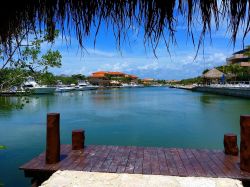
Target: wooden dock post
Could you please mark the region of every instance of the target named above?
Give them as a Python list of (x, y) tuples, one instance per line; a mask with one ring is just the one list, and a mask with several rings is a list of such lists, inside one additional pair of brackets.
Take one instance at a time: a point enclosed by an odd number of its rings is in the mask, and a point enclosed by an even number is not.
[(58, 113), (48, 113), (47, 116), (47, 127), (46, 146), (46, 164), (54, 164), (60, 161), (60, 122), (60, 114)]
[(241, 139), (240, 144), (240, 168), (245, 171), (250, 172), (250, 115), (244, 115), (240, 116)]
[(237, 135), (232, 133), (227, 133), (229, 134), (225, 134), (224, 137), (224, 150), (225, 154), (237, 156), (238, 154), (238, 150), (239, 152), (237, 144)]
[(72, 133), (72, 150), (77, 150), (82, 149), (84, 148), (85, 138), (85, 131), (82, 129), (78, 129), (80, 130), (73, 130)]

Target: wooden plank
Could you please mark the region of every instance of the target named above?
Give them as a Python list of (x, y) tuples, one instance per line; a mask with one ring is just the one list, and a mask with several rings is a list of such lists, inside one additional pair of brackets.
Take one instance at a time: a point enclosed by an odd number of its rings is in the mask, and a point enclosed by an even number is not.
[(117, 173), (124, 173), (125, 171), (126, 166), (129, 158), (130, 150), (131, 147), (127, 146), (129, 147), (124, 147), (124, 150), (120, 161), (117, 168)]
[(149, 148), (144, 148), (144, 152), (143, 165), (143, 174), (152, 174), (151, 166), (150, 161), (150, 153)]
[(113, 160), (115, 155), (118, 148), (118, 146), (111, 146), (110, 149), (110, 151), (108, 155), (103, 163), (99, 169), (99, 172), (107, 172), (109, 168), (109, 167), (111, 164)]
[(85, 147), (83, 150), (72, 150), (70, 145), (61, 145), (61, 155), (63, 155), (63, 159), (57, 164), (45, 164), (45, 152), (20, 167), (30, 177), (40, 175), (52, 173), (57, 170), (66, 170), (64, 169), (74, 170), (95, 171), (102, 172), (133, 173), (154, 174), (184, 176), (215, 177), (226, 177), (244, 180), (250, 180), (250, 173), (241, 171), (239, 167), (239, 157), (226, 155), (222, 151), (189, 149), (165, 148), (139, 147), (129, 146), (105, 146), (93, 145)]
[[(86, 146), (88, 147), (84, 148), (82, 155), (80, 155), (80, 161), (75, 165), (74, 170), (79, 171), (83, 170), (85, 166), (85, 170), (86, 168), (86, 166), (89, 160), (89, 155), (90, 157), (92, 152), (93, 153), (95, 151), (94, 146)], [(89, 170), (90, 172), (90, 169)]]
[(58, 163), (52, 166), (54, 167), (51, 167), (55, 170), (59, 170), (57, 169), (64, 170), (68, 168), (66, 167), (69, 167), (72, 162), (72, 154), (73, 154), (71, 146), (67, 146), (66, 148), (66, 145), (63, 149), (63, 150), (65, 154), (65, 156), (64, 154), (65, 158), (63, 160)]
[(201, 166), (199, 162), (195, 157), (191, 150), (189, 149), (184, 149), (184, 151), (187, 156), (189, 162), (193, 167), (195, 171), (196, 176), (206, 176), (206, 174)]
[(85, 156), (87, 157), (82, 161), (83, 163), (82, 167), (81, 167), (83, 171), (91, 171), (91, 169), (95, 163), (94, 164), (96, 154), (98, 149), (99, 149), (100, 146), (99, 146), (93, 145), (95, 146), (91, 146), (91, 149), (89, 154)]
[(184, 166), (187, 172), (187, 176), (196, 176), (196, 172), (194, 168), (189, 161), (188, 158), (183, 149), (179, 148), (181, 149), (177, 149), (178, 152), (181, 160), (182, 160)]
[(39, 155), (28, 162), (24, 164), (21, 166), (20, 165), (20, 169), (33, 169), (33, 165), (37, 163), (38, 157), (42, 155), (45, 156), (45, 153), (41, 153), (43, 154), (39, 154)]
[(175, 165), (177, 169), (179, 177), (180, 176), (188, 176), (187, 172), (182, 161), (179, 156), (178, 150), (174, 148), (170, 148), (169, 151), (172, 157), (174, 162), (175, 162)]
[(132, 146), (134, 147), (130, 147), (130, 151), (128, 161), (125, 169), (125, 173), (134, 173), (135, 164), (136, 160), (137, 151), (136, 147)]
[(176, 166), (174, 160), (170, 151), (170, 149), (164, 149), (165, 156), (169, 172), (169, 175), (178, 176), (179, 174)]
[(206, 177), (217, 177), (217, 175), (213, 172), (208, 163), (208, 158), (203, 156), (203, 155), (200, 154), (200, 151), (194, 149), (190, 150), (192, 151), (195, 157), (198, 161), (203, 169), (204, 172), (205, 170)]
[(160, 169), (158, 157), (157, 150), (156, 148), (151, 148), (149, 149), (150, 153), (150, 161), (152, 175), (153, 174), (159, 175), (160, 173)]
[(84, 160), (89, 153), (89, 150), (75, 150), (72, 157), (72, 161), (71, 165), (66, 168), (69, 170), (77, 170), (77, 169), (80, 165), (82, 161), (83, 160)]
[(134, 169), (134, 173), (138, 174), (142, 174), (143, 172), (143, 162), (144, 152), (144, 148), (142, 147), (137, 147), (136, 158)]
[(111, 150), (110, 146), (101, 146), (98, 150), (94, 159), (94, 161), (95, 163), (91, 169), (91, 171), (96, 172), (98, 172), (100, 167), (101, 167), (103, 163), (107, 157), (109, 153)]
[(212, 151), (208, 150), (204, 150), (207, 154), (217, 167), (218, 167), (219, 171), (217, 171), (218, 176), (223, 177), (229, 177), (229, 178), (233, 176), (230, 171), (229, 173), (228, 170), (228, 169), (223, 166), (221, 162)]
[(161, 148), (158, 148), (157, 151), (158, 156), (158, 160), (160, 164), (159, 167), (161, 176), (162, 175), (169, 175), (169, 171), (166, 159), (164, 152), (165, 151)]
[(200, 156), (201, 154), (202, 160), (206, 160), (203, 162), (207, 162), (206, 163), (210, 169), (213, 173), (214, 175), (212, 176), (217, 177), (223, 177), (224, 175), (220, 168), (216, 165), (209, 155), (212, 153), (204, 150), (200, 150), (199, 152)]
[(230, 157), (226, 156), (223, 152), (216, 151), (212, 151), (215, 156), (221, 161), (221, 164), (226, 171), (228, 175), (232, 176), (233, 179), (235, 175), (236, 176), (240, 174), (240, 172), (239, 168), (238, 168), (232, 164), (231, 163), (228, 158)]
[(121, 162), (122, 156), (124, 149), (123, 147), (118, 147), (115, 154), (114, 155), (114, 156), (110, 165), (108, 169), (108, 172), (115, 173), (117, 170), (119, 162)]

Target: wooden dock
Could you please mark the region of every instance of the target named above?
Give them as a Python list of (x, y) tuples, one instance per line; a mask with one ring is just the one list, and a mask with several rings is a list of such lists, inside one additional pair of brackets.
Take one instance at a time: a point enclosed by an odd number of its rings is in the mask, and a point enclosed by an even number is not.
[(138, 174), (162, 175), (194, 177), (217, 177), (238, 179), (244, 181), (250, 181), (250, 173), (241, 171), (239, 165), (239, 157), (227, 155), (222, 151), (212, 150), (206, 150), (171, 148), (146, 147), (124, 146), (89, 145), (80, 150), (72, 150), (71, 145), (61, 145), (61, 161), (55, 164), (46, 164), (45, 159), (45, 152), (20, 167), (21, 170), (24, 170), (26, 177), (38, 178), (41, 175), (49, 177), (54, 172), (58, 170), (73, 170), (95, 172), (125, 173)]
[(239, 149), (237, 145), (237, 135), (233, 133), (228, 133), (224, 135), (224, 151), (220, 150), (170, 148), (156, 147), (117, 146), (97, 145), (91, 145), (85, 146), (85, 131), (82, 129), (72, 131), (72, 145), (60, 145), (60, 113), (48, 113), (47, 118), (46, 151), (19, 168), (24, 171), (26, 177), (32, 177), (32, 186), (37, 186), (47, 179), (58, 170), (71, 170), (95, 172), (120, 173), (142, 174), (155, 175), (163, 175), (189, 177), (204, 177), (227, 178), (237, 179), (250, 186), (250, 115), (243, 115), (240, 118), (241, 132), (240, 157), (239, 154)]

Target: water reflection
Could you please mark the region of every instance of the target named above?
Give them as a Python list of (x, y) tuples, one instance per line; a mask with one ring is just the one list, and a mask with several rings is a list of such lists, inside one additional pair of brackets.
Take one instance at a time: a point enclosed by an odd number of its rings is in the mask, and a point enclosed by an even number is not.
[(99, 90), (92, 92), (91, 93), (91, 98), (95, 104), (108, 104), (110, 105), (121, 102), (122, 101), (126, 98), (124, 98), (125, 94), (120, 90), (117, 89), (107, 90), (102, 89), (104, 90)]
[[(202, 93), (200, 96), (200, 100), (202, 104), (211, 104), (215, 103), (214, 104), (221, 101), (231, 100), (235, 100), (235, 97), (228, 96), (214, 95), (215, 94)], [(241, 98), (236, 98), (239, 99)]]
[(12, 114), (12, 111), (17, 110), (18, 110), (22, 109), (25, 103), (27, 102), (25, 97), (0, 97), (0, 116), (6, 117)]

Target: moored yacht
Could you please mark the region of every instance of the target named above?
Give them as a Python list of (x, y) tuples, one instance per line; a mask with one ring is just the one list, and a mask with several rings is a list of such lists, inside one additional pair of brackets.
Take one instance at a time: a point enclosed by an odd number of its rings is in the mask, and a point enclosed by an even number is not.
[(143, 87), (143, 85), (135, 83), (136, 82), (131, 82), (130, 85), (130, 87)]
[(121, 86), (121, 87), (126, 88), (132, 87), (130, 85), (126, 83), (122, 83)]
[(33, 77), (29, 76), (27, 79), (27, 81), (23, 83), (22, 88), (22, 89), (30, 91), (35, 94), (50, 94), (55, 92), (56, 88), (54, 87), (49, 87), (45, 85), (39, 85), (35, 80)]
[(75, 86), (76, 90), (82, 91), (87, 90), (91, 90), (96, 89), (99, 87), (97, 86), (91, 85), (89, 82), (85, 81), (79, 81), (77, 86)]
[(74, 91), (76, 89), (75, 86), (76, 85), (68, 85), (70, 86), (65, 85), (61, 85), (56, 88), (56, 92), (67, 92)]

